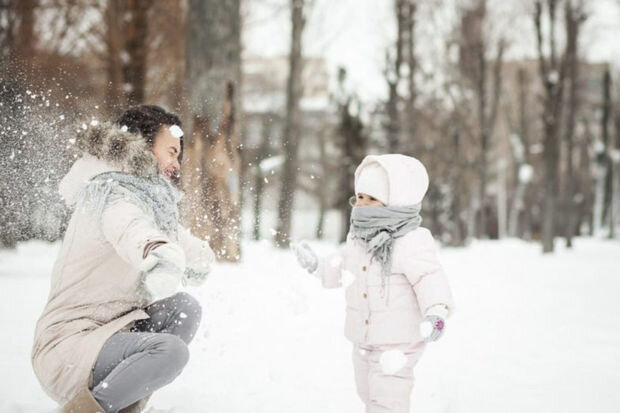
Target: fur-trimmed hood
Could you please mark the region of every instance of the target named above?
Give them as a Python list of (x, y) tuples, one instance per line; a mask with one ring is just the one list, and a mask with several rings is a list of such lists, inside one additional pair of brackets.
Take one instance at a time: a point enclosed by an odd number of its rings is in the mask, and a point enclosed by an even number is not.
[(141, 135), (127, 132), (117, 125), (107, 122), (89, 128), (77, 135), (76, 144), (82, 156), (74, 163), (70, 170), (61, 181), (59, 185), (59, 192), (68, 206), (73, 206), (81, 189), (95, 176), (105, 172), (118, 171), (133, 174), (140, 177), (151, 177), (159, 175), (159, 168), (158, 163), (145, 139)]

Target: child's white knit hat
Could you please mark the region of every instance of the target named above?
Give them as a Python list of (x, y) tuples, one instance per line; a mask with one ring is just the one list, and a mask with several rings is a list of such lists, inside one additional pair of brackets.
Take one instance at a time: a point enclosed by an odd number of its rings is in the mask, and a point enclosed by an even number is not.
[(384, 204), (388, 204), (389, 194), (389, 182), (387, 174), (384, 168), (378, 162), (372, 162), (363, 166), (355, 183), (355, 191), (356, 195), (362, 193), (366, 194), (380, 201)]

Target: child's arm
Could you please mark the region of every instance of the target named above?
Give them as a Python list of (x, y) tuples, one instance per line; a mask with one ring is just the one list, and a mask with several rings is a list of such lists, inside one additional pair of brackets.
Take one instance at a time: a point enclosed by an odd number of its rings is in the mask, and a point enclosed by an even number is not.
[(414, 236), (410, 238), (411, 246), (406, 246), (411, 253), (407, 255), (406, 261), (404, 266), (407, 277), (411, 283), (416, 294), (421, 312), (425, 315), (431, 314), (440, 316), (444, 318), (454, 311), (454, 303), (451, 290), (446, 276), (438, 258), (438, 253), (436, 244), (429, 230), (425, 228), (420, 228), (415, 231)]
[(303, 242), (292, 246), (300, 265), (310, 273), (320, 279), (324, 288), (337, 288), (341, 286), (341, 274), (343, 259), (342, 254), (343, 248), (325, 257), (319, 258), (307, 243)]
[(340, 248), (339, 250), (325, 257), (322, 257), (319, 261), (318, 268), (315, 274), (321, 281), (324, 288), (338, 288), (342, 286), (342, 273), (343, 255), (342, 257), (343, 248)]

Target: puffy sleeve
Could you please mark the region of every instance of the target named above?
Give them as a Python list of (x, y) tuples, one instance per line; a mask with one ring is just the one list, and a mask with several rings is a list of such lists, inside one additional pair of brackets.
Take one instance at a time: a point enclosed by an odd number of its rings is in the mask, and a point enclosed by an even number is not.
[(215, 255), (207, 242), (191, 234), (190, 230), (182, 226), (179, 226), (178, 231), (178, 242), (184, 251), (186, 256), (187, 268), (192, 271), (199, 273), (209, 273), (211, 266), (215, 260)]
[(346, 243), (335, 252), (319, 259), (317, 270), (314, 275), (321, 280), (322, 286), (325, 288), (338, 288), (342, 286), (342, 272), (344, 261), (344, 256), (346, 249)]
[(140, 267), (147, 246), (157, 243), (170, 242), (169, 238), (158, 228), (150, 217), (137, 205), (121, 195), (111, 193), (101, 214), (101, 227), (104, 238), (110, 243), (121, 258), (136, 268)]
[(439, 261), (437, 246), (430, 231), (425, 228), (419, 228), (404, 240), (404, 249), (400, 250), (398, 258), (406, 276), (412, 285), (416, 295), (420, 309), (424, 315), (429, 308), (438, 305), (445, 305), (451, 314), (454, 310), (454, 301), (447, 277)]

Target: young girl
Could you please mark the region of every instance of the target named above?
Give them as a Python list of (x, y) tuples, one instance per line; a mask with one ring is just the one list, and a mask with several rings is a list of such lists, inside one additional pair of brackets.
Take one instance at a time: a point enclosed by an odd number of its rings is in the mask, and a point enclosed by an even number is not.
[(351, 216), (351, 225), (346, 244), (332, 255), (319, 260), (307, 244), (295, 245), (294, 250), (301, 266), (318, 277), (325, 288), (336, 288), (342, 285), (343, 276), (354, 274), (354, 281), (346, 288), (346, 314), (345, 335), (353, 344), (353, 361), (358, 394), (366, 406), (366, 413), (390, 412), (395, 413), (409, 412), (409, 404), (413, 383), (413, 369), (423, 352), (426, 342), (437, 340), (443, 332), (445, 319), (454, 307), (451, 291), (437, 256), (437, 249), (430, 231), (420, 226), (421, 220), (420, 214), (421, 203), (428, 187), (428, 175), (423, 165), (415, 158), (397, 154), (366, 157), (355, 172), (355, 188), (356, 196)]

